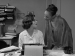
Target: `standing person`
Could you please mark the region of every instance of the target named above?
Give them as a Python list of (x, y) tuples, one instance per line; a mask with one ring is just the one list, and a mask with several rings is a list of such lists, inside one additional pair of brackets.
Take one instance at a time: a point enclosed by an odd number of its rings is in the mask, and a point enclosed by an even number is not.
[(20, 33), (19, 36), (19, 45), (20, 49), (22, 49), (22, 45), (25, 44), (35, 44), (39, 43), (40, 44), (44, 44), (44, 40), (43, 33), (39, 30), (37, 28), (37, 22), (34, 18), (33, 14), (32, 13), (28, 13), (30, 14), (26, 15), (25, 19), (23, 21), (23, 27), (25, 30)]
[(54, 4), (50, 4), (52, 5), (49, 5), (44, 14), (45, 14), (45, 17), (44, 17), (46, 21), (46, 25), (45, 34), (45, 38), (44, 42), (45, 40), (45, 45), (47, 45), (47, 48), (50, 49), (61, 49), (65, 50), (66, 53), (73, 53), (73, 42), (72, 33), (71, 29), (68, 24), (65, 20), (65, 19), (61, 17), (61, 16), (56, 14), (58, 10), (58, 9)]

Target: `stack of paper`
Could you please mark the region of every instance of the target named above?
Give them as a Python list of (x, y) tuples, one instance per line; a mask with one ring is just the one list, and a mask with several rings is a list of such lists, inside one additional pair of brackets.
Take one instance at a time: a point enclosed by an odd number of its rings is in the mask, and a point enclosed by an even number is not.
[(19, 47), (11, 46), (9, 47), (5, 47), (7, 48), (0, 49), (0, 53), (5, 53), (15, 51), (19, 50)]
[(65, 54), (63, 50), (46, 50), (47, 56), (61, 56)]

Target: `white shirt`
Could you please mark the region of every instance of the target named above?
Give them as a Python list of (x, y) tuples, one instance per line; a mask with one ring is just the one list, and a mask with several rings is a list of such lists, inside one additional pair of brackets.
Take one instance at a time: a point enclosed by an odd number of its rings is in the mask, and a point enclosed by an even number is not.
[(25, 44), (37, 43), (44, 44), (44, 39), (43, 34), (40, 30), (36, 30), (34, 31), (32, 36), (30, 36), (28, 32), (26, 31), (28, 30), (26, 30), (22, 31), (19, 35), (19, 46), (22, 50), (22, 45)]

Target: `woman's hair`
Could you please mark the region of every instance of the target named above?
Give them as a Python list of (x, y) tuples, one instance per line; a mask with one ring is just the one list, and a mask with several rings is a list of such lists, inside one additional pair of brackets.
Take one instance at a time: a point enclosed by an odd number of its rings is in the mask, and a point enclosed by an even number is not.
[(51, 4), (51, 6), (50, 4), (46, 10), (51, 13), (52, 16), (54, 16), (58, 10), (58, 8), (53, 4)]
[(25, 29), (29, 29), (31, 27), (33, 20), (34, 22), (34, 18), (35, 14), (34, 16), (31, 12), (29, 14), (24, 17), (26, 18), (22, 21), (23, 25), (24, 30)]

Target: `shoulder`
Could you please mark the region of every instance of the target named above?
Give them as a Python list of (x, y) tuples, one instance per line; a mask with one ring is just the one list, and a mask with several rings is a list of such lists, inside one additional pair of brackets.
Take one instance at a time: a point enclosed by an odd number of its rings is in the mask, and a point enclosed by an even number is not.
[(61, 24), (63, 24), (67, 23), (65, 19), (59, 15), (57, 15), (57, 21)]
[(39, 35), (43, 35), (43, 32), (41, 30), (37, 30), (37, 31)]
[(18, 35), (23, 35), (27, 34), (27, 31), (25, 30), (23, 31)]
[(59, 15), (57, 17), (59, 23), (70, 29), (71, 29), (67, 22), (64, 18)]
[(63, 22), (64, 20), (64, 18), (59, 15), (57, 15), (57, 17), (58, 21)]

